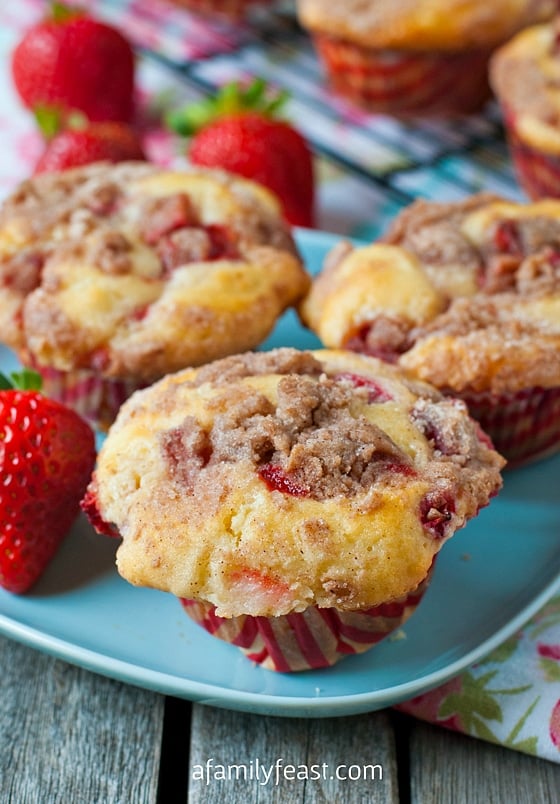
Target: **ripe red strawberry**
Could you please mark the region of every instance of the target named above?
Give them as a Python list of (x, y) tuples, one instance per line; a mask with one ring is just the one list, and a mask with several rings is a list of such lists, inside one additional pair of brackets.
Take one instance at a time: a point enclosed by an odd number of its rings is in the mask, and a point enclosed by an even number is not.
[(0, 586), (13, 593), (24, 593), (35, 583), (46, 568), (79, 512), (79, 505), (91, 476), (95, 460), (95, 447), (93, 431), (74, 411), (34, 390), (38, 384), (33, 373), (25, 372), (15, 379), (24, 379), (25, 388), (20, 390), (13, 388), (7, 378), (0, 374), (0, 508)]
[(98, 161), (117, 162), (131, 160), (142, 160), (146, 158), (137, 134), (129, 125), (116, 122), (85, 123), (83, 127), (70, 127), (55, 135), (48, 143), (35, 168), (35, 174), (40, 173), (58, 171)]
[(99, 121), (113, 120), (130, 121), (133, 112), (134, 56), (130, 44), (118, 30), (93, 18), (82, 10), (68, 8), (60, 3), (53, 3), (50, 13), (26, 32), (12, 54), (12, 76), (17, 91), (25, 105), (32, 109), (40, 105), (57, 106), (65, 110), (81, 110), (90, 120)]
[(309, 227), (314, 226), (314, 175), (312, 154), (306, 140), (291, 124), (273, 117), (286, 99), (285, 94), (277, 95), (270, 100), (267, 96), (267, 89), (263, 80), (257, 79), (245, 91), (237, 84), (230, 84), (222, 88), (215, 98), (173, 113), (168, 118), (168, 125), (180, 134), (193, 135), (187, 155), (193, 164), (223, 169), (260, 183), (274, 192), (281, 201), (286, 219), (294, 225)]

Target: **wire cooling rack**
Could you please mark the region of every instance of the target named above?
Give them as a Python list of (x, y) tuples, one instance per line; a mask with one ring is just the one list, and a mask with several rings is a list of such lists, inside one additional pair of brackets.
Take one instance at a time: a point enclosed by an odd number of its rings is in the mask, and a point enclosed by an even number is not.
[(448, 202), (485, 189), (509, 198), (522, 199), (508, 154), (499, 109), (491, 100), (480, 114), (449, 121), (424, 119), (402, 122), (390, 117), (366, 113), (331, 92), (308, 35), (298, 25), (291, 3), (283, 3), (268, 12), (258, 11), (247, 21), (239, 25), (213, 21), (188, 12), (167, 0), (103, 0), (95, 5), (107, 18), (124, 28), (137, 46), (142, 62), (180, 86), (188, 98), (211, 94), (224, 82), (262, 76), (274, 87), (288, 90), (291, 96), (285, 112), (305, 136), (316, 154), (321, 185), (320, 227), (365, 237), (376, 236), (399, 209), (420, 197)]

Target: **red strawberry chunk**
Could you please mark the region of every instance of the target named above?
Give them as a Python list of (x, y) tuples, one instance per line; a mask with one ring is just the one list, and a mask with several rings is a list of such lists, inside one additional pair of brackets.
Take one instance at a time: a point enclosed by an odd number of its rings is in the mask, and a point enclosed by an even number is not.
[(150, 245), (156, 245), (160, 239), (178, 229), (194, 226), (198, 224), (196, 215), (188, 196), (182, 192), (177, 194), (158, 199), (148, 211), (142, 230), (143, 239)]
[(334, 376), (334, 380), (348, 380), (354, 387), (358, 388), (365, 387), (368, 391), (368, 402), (372, 403), (377, 401), (378, 403), (391, 401), (393, 398), (383, 386), (374, 379), (348, 372), (343, 372)]
[(297, 497), (309, 496), (309, 489), (300, 484), (281, 467), (281, 466), (274, 464), (268, 463), (259, 467), (258, 474), (270, 490), (274, 490)]
[(417, 475), (415, 468), (410, 464), (402, 462), (395, 462), (391, 461), (384, 464), (384, 468), (388, 473), (392, 474), (403, 475), (409, 477), (413, 477)]
[(376, 329), (374, 321), (362, 325), (348, 334), (343, 343), (343, 347), (348, 350), (378, 358), (384, 362), (393, 364), (396, 363), (400, 355), (405, 348), (405, 345), (397, 344), (397, 340), (393, 345), (390, 341), (384, 342), (376, 337), (372, 338), (372, 335)]
[(499, 252), (517, 256), (522, 256), (523, 252), (523, 247), (518, 225), (515, 221), (506, 219), (497, 224), (494, 234), (494, 243), (496, 248)]
[(547, 262), (556, 270), (560, 268), (560, 252), (557, 248), (549, 247), (546, 251), (544, 256)]
[(110, 537), (119, 537), (120, 535), (118, 530), (114, 524), (106, 522), (101, 515), (99, 511), (97, 496), (91, 486), (89, 486), (80, 504), (80, 506), (88, 518), (91, 524), (98, 533)]
[(210, 240), (211, 247), (208, 259), (212, 260), (225, 259), (240, 259), (240, 254), (234, 233), (228, 227), (217, 224), (210, 224), (204, 228)]
[(218, 225), (208, 225), (210, 226), (187, 227), (176, 230), (168, 236), (161, 239), (157, 245), (157, 251), (162, 261), (164, 271), (164, 275), (169, 275), (175, 268), (192, 263), (214, 261), (221, 259), (239, 259), (240, 255), (233, 233), (226, 227)]
[(420, 513), (421, 521), (425, 530), (438, 540), (445, 537), (447, 526), (451, 520), (455, 510), (455, 501), (447, 495), (439, 491), (431, 491), (422, 500), (420, 504)]

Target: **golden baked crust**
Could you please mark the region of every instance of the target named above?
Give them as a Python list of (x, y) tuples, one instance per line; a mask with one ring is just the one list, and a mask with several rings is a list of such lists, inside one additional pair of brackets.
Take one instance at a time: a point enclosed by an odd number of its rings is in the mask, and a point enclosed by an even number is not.
[(546, 200), (525, 205), (482, 194), (451, 205), (418, 201), (398, 216), (382, 242), (357, 249), (346, 243), (334, 248), (300, 308), (301, 318), (329, 348), (349, 348), (376, 355), (400, 365), (444, 391), (469, 391), (514, 392), (534, 386), (549, 388), (560, 386), (560, 200)]
[(533, 26), (521, 32), (503, 46), (493, 55), (490, 65), (490, 80), (492, 87), (504, 110), (509, 123), (514, 126), (516, 134), (524, 142), (530, 146), (554, 155), (560, 155), (560, 93), (559, 89), (560, 75), (560, 62), (558, 50), (559, 18), (550, 23)]
[(92, 369), (108, 377), (148, 381), (188, 365), (197, 365), (234, 352), (255, 347), (268, 335), (279, 315), (305, 292), (309, 283), (287, 225), (281, 219), (277, 201), (267, 190), (249, 181), (223, 173), (202, 169), (178, 172), (143, 163), (97, 164), (57, 174), (46, 174), (24, 182), (0, 210), (0, 340), (17, 351), (23, 359), (62, 370)]
[(417, 588), (445, 540), (479, 511), (500, 488), (503, 459), (490, 447), (460, 401), (444, 399), (436, 390), (373, 358), (337, 351), (299, 352), (290, 348), (235, 356), (167, 377), (126, 401), (102, 448), (89, 493), (93, 524), (114, 523), (123, 539), (117, 554), (118, 571), (133, 584), (158, 588), (186, 598), (213, 602), (220, 617), (242, 614), (278, 616), (314, 605), (355, 611), (389, 601)]
[(347, 0), (343, 3), (329, 0), (297, 0), (298, 17), (303, 27), (309, 30), (348, 40), (365, 47), (417, 51), (435, 50), (440, 51), (462, 51), (474, 48), (488, 48), (500, 44), (524, 27), (550, 18), (556, 10), (556, 3), (551, 0), (451, 0)]

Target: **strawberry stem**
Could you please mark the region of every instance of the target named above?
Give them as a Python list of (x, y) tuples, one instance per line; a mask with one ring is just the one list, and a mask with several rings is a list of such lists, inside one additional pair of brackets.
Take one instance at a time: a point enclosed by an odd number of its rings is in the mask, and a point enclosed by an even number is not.
[(82, 130), (86, 128), (88, 124), (88, 120), (85, 114), (78, 110), (66, 110), (61, 107), (54, 105), (38, 105), (34, 107), (33, 112), (37, 125), (45, 140), (50, 141), (63, 130)]
[(28, 368), (25, 368), (20, 371), (11, 372), (8, 376), (0, 372), (0, 390), (11, 390), (15, 389), (22, 390), (40, 390), (42, 386), (42, 379), (40, 374)]
[(62, 123), (62, 114), (60, 109), (54, 106), (38, 105), (33, 109), (33, 113), (40, 132), (46, 140), (52, 139), (60, 131)]
[(169, 129), (182, 136), (191, 136), (207, 125), (219, 118), (251, 111), (267, 117), (276, 117), (290, 96), (286, 90), (270, 91), (266, 82), (261, 77), (257, 77), (247, 85), (242, 85), (238, 82), (229, 83), (222, 86), (213, 98), (207, 98), (179, 109), (170, 111), (165, 117), (166, 124)]
[(50, 19), (55, 22), (61, 23), (73, 17), (78, 16), (82, 13), (79, 9), (72, 7), (58, 0), (54, 0), (50, 5)]

